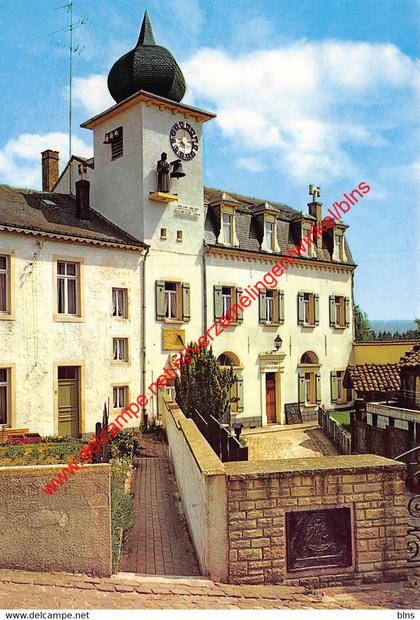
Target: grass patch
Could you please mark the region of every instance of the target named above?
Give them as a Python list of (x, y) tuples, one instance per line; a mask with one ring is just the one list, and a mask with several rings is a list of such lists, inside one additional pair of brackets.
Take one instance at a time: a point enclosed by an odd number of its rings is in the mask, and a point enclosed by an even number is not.
[(112, 539), (112, 556), (113, 572), (118, 572), (120, 569), (121, 557), (122, 537), (125, 530), (131, 528), (133, 524), (133, 495), (130, 493), (125, 493), (125, 483), (128, 472), (131, 466), (131, 461), (126, 459), (116, 459), (111, 461), (111, 517)]
[(340, 411), (336, 410), (336, 411), (329, 412), (330, 417), (336, 421), (339, 425), (343, 426), (346, 430), (350, 432), (351, 431), (350, 416), (350, 412), (349, 410), (345, 411)]
[(51, 442), (32, 444), (19, 444), (15, 445), (6, 443), (0, 444), (0, 466), (19, 466), (46, 465), (66, 463), (79, 454), (80, 449), (84, 442), (80, 440), (70, 438), (66, 438), (59, 442)]

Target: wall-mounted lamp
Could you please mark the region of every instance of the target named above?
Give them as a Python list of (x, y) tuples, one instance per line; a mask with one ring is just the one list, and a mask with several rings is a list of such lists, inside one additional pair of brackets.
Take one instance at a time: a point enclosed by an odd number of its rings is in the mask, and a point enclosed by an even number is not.
[(282, 344), (282, 340), (280, 336), (281, 335), (277, 335), (274, 341), (274, 343), (276, 351), (277, 351), (281, 348)]

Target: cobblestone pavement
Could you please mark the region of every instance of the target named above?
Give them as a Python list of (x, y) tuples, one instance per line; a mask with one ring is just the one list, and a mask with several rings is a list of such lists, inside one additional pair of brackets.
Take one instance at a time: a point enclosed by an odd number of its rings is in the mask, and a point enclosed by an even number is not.
[(120, 574), (110, 578), (96, 578), (80, 575), (36, 573), (2, 569), (0, 573), (0, 609), (313, 609), (420, 609), (419, 588), (407, 583), (393, 583), (346, 587), (334, 587), (311, 591), (306, 590), (302, 587), (276, 586), (238, 586), (218, 584), (198, 578), (171, 579)]
[(179, 499), (170, 458), (157, 456), (153, 458), (142, 458), (136, 459), (137, 468), (133, 471), (132, 488), (134, 495), (134, 525), (127, 534), (124, 546), (122, 565), (122, 570), (142, 574), (192, 576), (200, 574), (197, 561)]

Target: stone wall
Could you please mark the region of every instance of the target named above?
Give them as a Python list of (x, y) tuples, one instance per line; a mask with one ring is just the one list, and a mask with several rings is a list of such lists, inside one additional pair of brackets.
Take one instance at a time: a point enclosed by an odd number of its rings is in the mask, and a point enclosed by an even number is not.
[[(229, 581), (236, 583), (298, 583), (314, 585), (390, 580), (403, 578), (406, 570), (406, 544), (404, 466), (385, 458), (373, 456), (346, 456), (315, 459), (285, 460), (225, 464), (227, 480), (228, 498)], [(350, 549), (342, 567), (334, 567), (334, 552), (338, 557), (346, 534), (341, 532), (336, 540), (334, 531), (339, 529), (337, 518), (324, 510), (348, 507)], [(287, 533), (286, 520), (294, 518), (286, 515), (291, 512), (301, 512), (296, 516), (301, 528)], [(310, 568), (311, 562), (307, 557), (326, 556), (328, 567), (317, 566)], [(297, 569), (292, 570), (292, 555), (300, 556)], [(309, 540), (307, 548), (302, 547), (301, 540)], [(322, 509), (322, 513), (303, 513)]]
[(193, 420), (187, 419), (179, 408), (164, 397), (164, 421), (176, 478), (185, 514), (202, 575), (209, 575), (214, 581), (227, 581), (227, 503), (226, 482), (224, 466), (197, 428)]
[(110, 466), (103, 464), (85, 466), (79, 471), (53, 495), (49, 496), (41, 492), (48, 480), (62, 470), (63, 466), (0, 467), (0, 568), (7, 568), (51, 572), (56, 571), (79, 572), (107, 576), (111, 574)]
[(395, 461), (372, 455), (350, 455), (222, 463), (212, 450), (191, 419), (186, 419), (181, 410), (165, 396), (165, 411), (164, 420), (180, 493), (202, 572), (215, 580), (237, 583), (280, 583), (291, 585), (298, 583), (312, 586), (405, 579), (407, 568), (407, 535), (405, 497), (405, 466)]

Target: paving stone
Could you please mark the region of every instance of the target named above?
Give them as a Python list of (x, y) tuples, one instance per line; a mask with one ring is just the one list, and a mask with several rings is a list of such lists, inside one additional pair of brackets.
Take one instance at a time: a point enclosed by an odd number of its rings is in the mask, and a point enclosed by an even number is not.
[(111, 584), (103, 583), (99, 584), (95, 584), (97, 585), (95, 586), (97, 590), (105, 592), (114, 592), (115, 590), (115, 586)]
[(171, 461), (165, 456), (159, 456), (162, 452), (158, 442), (149, 442), (148, 449), (159, 455), (155, 458), (138, 458), (138, 467), (133, 473), (131, 490), (134, 495), (134, 525), (128, 533), (123, 554), (122, 570), (142, 574), (189, 576), (200, 575), (199, 567), (192, 544), (185, 518), (181, 509)]
[(88, 576), (52, 575), (33, 573), (34, 582), (45, 579), (46, 584), (21, 582), (28, 574), (18, 571), (3, 572), (0, 576), (0, 607), (4, 609), (154, 609), (369, 609), (417, 609), (419, 605), (419, 596), (415, 587), (402, 583), (366, 585), (359, 588), (353, 586), (315, 590), (310, 593), (300, 588), (276, 586), (232, 586), (221, 584), (205, 586), (166, 584), (161, 580), (154, 583), (132, 585), (119, 582), (114, 576), (112, 583), (105, 579), (99, 579), (93, 584)]

